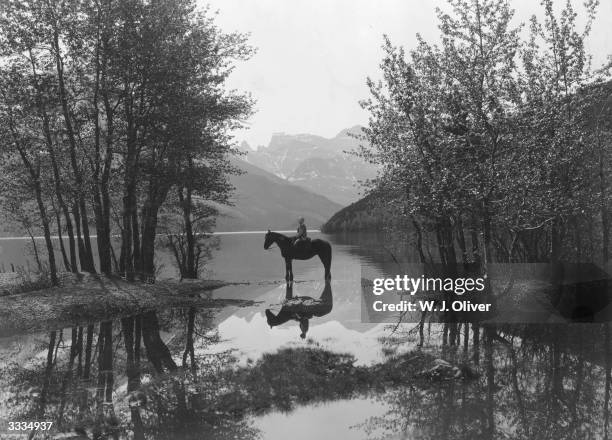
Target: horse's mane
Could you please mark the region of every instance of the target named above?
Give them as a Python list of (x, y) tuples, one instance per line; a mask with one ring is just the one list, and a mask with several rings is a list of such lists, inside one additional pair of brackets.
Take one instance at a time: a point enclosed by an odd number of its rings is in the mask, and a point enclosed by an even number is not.
[(272, 235), (277, 237), (280, 238), (289, 240), (290, 238), (290, 237), (278, 232), (270, 231), (269, 233)]

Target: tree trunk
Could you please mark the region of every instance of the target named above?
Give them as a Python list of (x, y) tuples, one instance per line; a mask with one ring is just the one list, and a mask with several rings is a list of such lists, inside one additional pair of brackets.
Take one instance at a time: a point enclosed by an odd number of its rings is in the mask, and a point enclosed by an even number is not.
[(49, 224), (49, 220), (47, 216), (46, 208), (42, 198), (42, 191), (39, 179), (38, 178), (34, 181), (36, 198), (39, 210), (43, 228), (44, 237), (48, 254), (50, 277), (52, 284), (55, 286), (59, 285), (59, 281), (57, 275), (57, 270), (53, 245), (52, 242)]
[(157, 209), (152, 209), (153, 212), (149, 211), (143, 219), (142, 253), (142, 268), (143, 276), (147, 279), (154, 279), (155, 271), (155, 264), (154, 260), (157, 219)]
[(98, 344), (98, 377), (97, 396), (99, 401), (112, 402), (112, 394), (114, 384), (112, 334), (112, 321), (106, 321), (101, 323)]
[(486, 396), (487, 404), (486, 412), (487, 416), (487, 427), (488, 433), (487, 438), (495, 438), (495, 429), (496, 431), (495, 422), (495, 385), (494, 376), (493, 353), (493, 334), (494, 330), (490, 327), (485, 327), (485, 350), (486, 384), (487, 394)]
[(82, 270), (89, 272), (91, 272), (89, 265), (89, 259), (86, 254), (85, 244), (82, 237), (81, 228), (81, 220), (79, 207), (77, 202), (74, 200), (72, 211), (74, 217), (76, 229), (76, 235), (78, 247), (80, 265)]
[(136, 364), (135, 357), (135, 348), (136, 344), (134, 336), (135, 336), (135, 317), (130, 317), (121, 319), (122, 328), (126, 350), (126, 374), (128, 381), (127, 391), (130, 392), (137, 390), (140, 385), (140, 371)]
[(457, 242), (461, 251), (462, 257), (462, 264), (467, 265), (469, 259), (468, 258), (467, 248), (466, 243), (462, 220), (459, 218), (457, 222)]
[(183, 221), (185, 229), (185, 236), (186, 240), (185, 247), (185, 252), (186, 260), (183, 268), (181, 268), (183, 278), (192, 279), (196, 279), (198, 276), (198, 268), (196, 264), (195, 245), (195, 237), (193, 232), (192, 215), (192, 190), (189, 186), (184, 189), (186, 190), (184, 195), (181, 187), (178, 192), (179, 200), (183, 213)]
[(196, 311), (195, 307), (190, 307), (188, 314), (187, 331), (187, 335), (185, 349), (183, 354), (182, 363), (183, 368), (187, 368), (187, 358), (189, 355), (191, 366), (191, 373), (195, 376), (196, 372), (196, 368), (194, 349), (194, 339), (195, 319)]
[(71, 341), (69, 359), (67, 368), (63, 378), (61, 387), (60, 396), (60, 403), (58, 413), (58, 420), (57, 424), (60, 429), (63, 425), (64, 414), (66, 401), (66, 392), (69, 384), (73, 378), (73, 372), (74, 362), (76, 358), (77, 354), (77, 343), (78, 337), (77, 328), (73, 327), (71, 330)]
[(87, 336), (85, 354), (85, 360), (83, 374), (83, 379), (88, 380), (90, 376), (91, 366), (91, 356), (92, 352), (94, 327), (93, 325), (88, 325), (87, 330)]
[(49, 387), (51, 383), (51, 375), (53, 368), (54, 351), (56, 339), (56, 331), (51, 331), (49, 338), (49, 342), (47, 351), (47, 355), (45, 371), (40, 397), (38, 408), (38, 416), (42, 419), (44, 415), (47, 402), (47, 398)]
[[(156, 233), (159, 209), (165, 199), (170, 188), (165, 184), (161, 184), (157, 181), (150, 181), (147, 197), (142, 210), (142, 240), (140, 256), (142, 275), (143, 279), (154, 279), (155, 275), (155, 260), (154, 262)], [(192, 269), (195, 264), (195, 258), (193, 258)]]
[(50, 277), (52, 284), (56, 286), (59, 285), (57, 274), (57, 269), (55, 259), (54, 251), (52, 243), (48, 218), (42, 195), (42, 189), (40, 181), (40, 163), (36, 169), (28, 157), (26, 152), (20, 142), (11, 120), (9, 118), (9, 126), (13, 139), (15, 145), (27, 170), (28, 170), (34, 189), (36, 199), (42, 224), (44, 236), (48, 254)]
[(473, 360), (476, 365), (479, 365), (480, 359), (480, 328), (478, 324), (473, 322), (472, 326), (472, 330), (473, 336), (472, 340), (473, 350)]
[(36, 244), (36, 241), (30, 228), (26, 227), (27, 232), (30, 237), (37, 266), (39, 272), (42, 272), (43, 268), (39, 255), (38, 248)]
[(82, 229), (83, 237), (88, 264), (89, 270), (92, 274), (96, 272), (95, 265), (93, 257), (93, 252), (90, 237), (88, 217), (85, 201), (83, 194), (82, 193), (78, 195), (79, 199), (79, 205), (81, 212)]
[(83, 242), (84, 258), (86, 263), (83, 267), (83, 258), (81, 258), (81, 267), (90, 272), (95, 272), (95, 269), (89, 231), (88, 219), (83, 192), (84, 188), (84, 184), (82, 174), (77, 162), (77, 152), (76, 139), (72, 123), (70, 111), (68, 107), (68, 100), (65, 86), (63, 61), (61, 55), (58, 30), (55, 28), (53, 34), (53, 45), (57, 75), (58, 75), (58, 88), (62, 111), (70, 148), (70, 159), (75, 179), (77, 194), (77, 203), (78, 207), (81, 211), (80, 216), (83, 238)]
[(155, 311), (142, 313), (142, 334), (147, 356), (157, 373), (161, 374), (166, 369), (171, 372), (177, 370), (177, 366), (173, 359), (169, 350), (160, 337), (158, 320)]
[[(471, 233), (472, 251), (472, 256), (475, 266), (480, 268), (481, 262), (481, 258), (480, 247), (477, 229), (474, 225), (469, 233)], [(476, 225), (476, 222), (473, 224)]]
[(134, 223), (137, 223), (137, 199), (136, 195), (137, 187), (138, 156), (137, 145), (137, 128), (134, 119), (134, 103), (130, 86), (126, 83), (123, 87), (127, 97), (124, 105), (126, 124), (126, 152), (124, 160), (124, 186), (122, 220), (122, 254), (121, 252), (122, 271), (128, 281), (134, 281), (136, 259), (133, 252), (138, 251), (134, 239), (134, 233), (139, 231), (134, 230)]
[(53, 206), (56, 218), (57, 230), (58, 239), (61, 253), (64, 265), (67, 271), (72, 271), (72, 267), (69, 261), (64, 244), (63, 239), (62, 233), (61, 216), (59, 211)]
[(420, 260), (421, 263), (424, 264), (427, 262), (423, 249), (423, 242), (422, 229), (419, 224), (413, 216), (411, 216), (413, 226), (414, 226), (416, 234), (416, 245)]
[(35, 85), (37, 96), (37, 104), (43, 127), (43, 132), (47, 149), (50, 158), (53, 173), (56, 196), (60, 208), (64, 214), (66, 221), (66, 225), (69, 241), (69, 245), (71, 260), (70, 264), (67, 264), (66, 254), (61, 236), (61, 230), (59, 213), (56, 213), (56, 217), (58, 226), (58, 234), (60, 237), (60, 246), (64, 260), (65, 265), (68, 270), (77, 271), (73, 231), (68, 209), (63, 197), (61, 185), (61, 179), (56, 157), (53, 139), (50, 128), (49, 119), (38, 77), (34, 55), (30, 49), (29, 54), (33, 74), (35, 79)]
[(112, 263), (110, 246), (111, 246), (109, 230), (106, 227), (106, 222), (104, 216), (104, 211), (100, 195), (97, 188), (94, 188), (94, 192), (93, 196), (94, 200), (94, 213), (96, 220), (97, 246), (100, 263), (100, 271), (107, 275), (112, 275)]
[(493, 263), (492, 238), (492, 234), (491, 219), (489, 207), (487, 199), (483, 203), (482, 213), (483, 225), (483, 258), (482, 265), (483, 263), (482, 271), (483, 275), (488, 275), (488, 270), (487, 265)]
[(142, 277), (144, 271), (143, 270), (142, 252), (141, 245), (141, 233), (139, 225), (139, 220), (138, 215), (136, 207), (133, 211), (131, 220), (132, 228), (133, 251), (134, 268), (135, 274), (136, 274)]
[(135, 274), (135, 260), (134, 251), (136, 248), (134, 237), (134, 232), (138, 233), (137, 228), (134, 231), (134, 224), (137, 224), (136, 203), (136, 198), (135, 194), (136, 188), (135, 182), (131, 182), (132, 178), (125, 176), (128, 180), (123, 199), (122, 230), (122, 248), (121, 259), (122, 265), (121, 269), (128, 281), (133, 281)]
[[(73, 227), (68, 207), (63, 198), (61, 187), (59, 170), (54, 150), (51, 146), (49, 150), (54, 177), (55, 189), (59, 207), (63, 213), (66, 223), (66, 230), (68, 237), (70, 257), (70, 264), (66, 266), (69, 267), (71, 271), (76, 273), (78, 269), (76, 258), (75, 240), (74, 235)], [(60, 222), (58, 212), (57, 218), (58, 224), (58, 229)], [(60, 237), (61, 246), (63, 250), (63, 244)]]
[(82, 365), (83, 339), (83, 327), (79, 325), (78, 329), (77, 346), (78, 361), (77, 368), (77, 377), (80, 378), (82, 377), (83, 363)]

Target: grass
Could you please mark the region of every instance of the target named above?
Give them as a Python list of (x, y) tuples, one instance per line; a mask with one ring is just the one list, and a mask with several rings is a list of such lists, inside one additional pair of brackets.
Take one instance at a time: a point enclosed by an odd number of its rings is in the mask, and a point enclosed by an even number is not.
[(82, 325), (87, 323), (146, 310), (170, 307), (198, 306), (214, 308), (232, 304), (239, 305), (248, 305), (252, 302), (237, 300), (215, 300), (203, 294), (231, 283), (212, 280), (196, 280), (188, 282), (166, 281), (150, 284), (122, 281), (124, 280), (95, 275), (85, 275), (64, 282), (62, 286), (13, 294), (0, 297), (0, 336), (5, 336), (51, 328), (58, 328), (78, 324)]

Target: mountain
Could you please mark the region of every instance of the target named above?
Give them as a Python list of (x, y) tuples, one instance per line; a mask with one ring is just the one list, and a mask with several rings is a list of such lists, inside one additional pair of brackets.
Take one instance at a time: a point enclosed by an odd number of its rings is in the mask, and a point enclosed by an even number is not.
[(244, 174), (232, 176), (231, 182), (235, 187), (234, 206), (225, 206), (215, 205), (221, 214), (217, 220), (216, 231), (263, 230), (267, 229), (286, 230), (295, 229), (299, 215), (305, 218), (308, 228), (317, 229), (335, 212), (339, 210), (342, 206), (322, 196), (295, 185), (277, 176), (251, 164), (239, 159), (234, 159), (234, 165), (243, 170)]
[(358, 200), (360, 196), (359, 181), (372, 178), (376, 175), (376, 167), (346, 152), (354, 150), (358, 147), (360, 141), (353, 136), (361, 134), (361, 127), (357, 126), (343, 130), (334, 137), (330, 138), (307, 134), (290, 135), (282, 133), (275, 133), (267, 147), (261, 147), (256, 151), (251, 150), (244, 142), (239, 149), (246, 152), (245, 161), (305, 189), (324, 196), (335, 202), (345, 206)]

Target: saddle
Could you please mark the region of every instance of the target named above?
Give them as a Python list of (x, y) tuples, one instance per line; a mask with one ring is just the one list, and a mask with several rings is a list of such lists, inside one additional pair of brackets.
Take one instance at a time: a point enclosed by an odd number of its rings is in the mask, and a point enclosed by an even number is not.
[(311, 239), (308, 237), (304, 238), (295, 240), (293, 245), (296, 250), (304, 252), (305, 251), (309, 250), (311, 246)]

